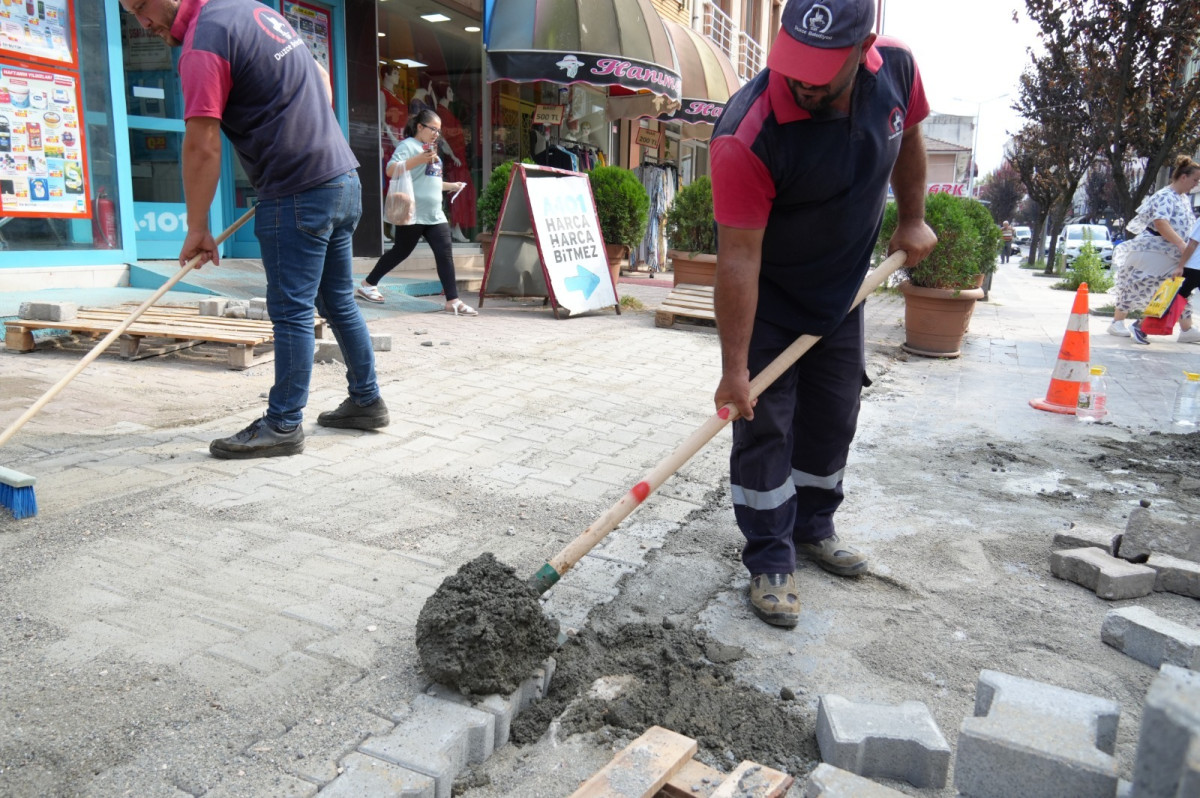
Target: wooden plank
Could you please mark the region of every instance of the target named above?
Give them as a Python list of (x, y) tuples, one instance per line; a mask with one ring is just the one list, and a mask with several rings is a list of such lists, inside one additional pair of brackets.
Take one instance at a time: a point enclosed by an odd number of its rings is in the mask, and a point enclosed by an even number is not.
[(699, 749), (695, 740), (655, 725), (619, 753), (611, 762), (590, 778), (572, 794), (572, 798), (646, 798), (657, 792)]
[(711, 794), (708, 798), (779, 798), (785, 794), (795, 780), (787, 774), (750, 761), (743, 761)]
[(6, 323), (5, 344), (6, 350), (10, 352), (29, 352), (34, 350), (35, 344), (33, 337), (30, 331), (12, 323)]
[(675, 318), (674, 314), (659, 309), (655, 314), (655, 327), (670, 327), (675, 323)]
[(711, 320), (715, 320), (715, 313), (711, 311), (694, 308), (679, 307), (673, 306), (663, 306), (662, 309), (676, 315)]
[(725, 778), (724, 774), (692, 758), (678, 772), (673, 775), (663, 787), (656, 798), (710, 798), (711, 794)]

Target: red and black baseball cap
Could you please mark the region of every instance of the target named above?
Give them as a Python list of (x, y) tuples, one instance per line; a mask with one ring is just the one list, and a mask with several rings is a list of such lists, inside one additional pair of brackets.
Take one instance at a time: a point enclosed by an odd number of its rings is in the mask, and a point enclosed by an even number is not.
[(772, 70), (807, 84), (827, 85), (842, 67), (852, 50), (873, 32), (875, 13), (875, 0), (789, 0), (782, 13), (781, 30), (770, 51), (766, 65)]

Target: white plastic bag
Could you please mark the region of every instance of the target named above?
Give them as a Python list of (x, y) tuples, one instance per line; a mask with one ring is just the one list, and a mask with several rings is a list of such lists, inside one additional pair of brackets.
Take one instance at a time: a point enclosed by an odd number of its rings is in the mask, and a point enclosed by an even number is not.
[(402, 160), (396, 172), (390, 181), (384, 208), (384, 218), (389, 223), (400, 226), (413, 224), (415, 217), (415, 198), (411, 177)]

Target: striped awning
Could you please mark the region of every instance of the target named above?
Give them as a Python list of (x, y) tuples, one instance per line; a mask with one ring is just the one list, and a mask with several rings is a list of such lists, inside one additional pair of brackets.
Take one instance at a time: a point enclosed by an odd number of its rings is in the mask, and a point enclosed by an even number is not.
[(650, 0), (486, 0), (484, 12), (484, 41), (487, 54), (487, 81), (507, 80), (517, 82), (548, 81), (563, 84), (584, 83), (600, 87), (616, 87), (661, 97), (669, 107), (680, 100), (681, 82), (669, 36)]
[(672, 41), (683, 83), (681, 101), (677, 110), (662, 108), (643, 95), (608, 97), (606, 114), (610, 120), (638, 118), (647, 118), (684, 123), (684, 137), (707, 139), (730, 97), (741, 85), (735, 69), (727, 56), (712, 40), (681, 24), (664, 19), (663, 23)]

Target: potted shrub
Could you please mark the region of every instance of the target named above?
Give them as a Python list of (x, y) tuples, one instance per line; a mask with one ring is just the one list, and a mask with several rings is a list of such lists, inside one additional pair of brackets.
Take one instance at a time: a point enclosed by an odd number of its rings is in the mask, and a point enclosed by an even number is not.
[(669, 246), (667, 254), (672, 263), (674, 284), (715, 285), (716, 263), (716, 242), (711, 179), (703, 175), (677, 192), (667, 213), (665, 230)]
[(621, 261), (632, 247), (636, 247), (643, 239), (648, 224), (649, 194), (632, 171), (618, 166), (599, 166), (588, 173), (593, 196), (614, 282), (619, 275)]
[(490, 174), (488, 181), (477, 202), (477, 218), (481, 231), (476, 236), (476, 240), (481, 246), (484, 255), (485, 269), (490, 260), (495, 227), (497, 223), (513, 167), (515, 161), (508, 161), (495, 167)]
[[(994, 268), (998, 242), (991, 229), (996, 226), (984, 207), (985, 223), (981, 232), (977, 211), (970, 205), (978, 202), (945, 194), (931, 194), (926, 201), (926, 221), (938, 236), (938, 244), (926, 259), (908, 271), (908, 279), (898, 286), (906, 301), (905, 316), (906, 341), (902, 349), (913, 354), (930, 357), (957, 357), (976, 303), (984, 295), (980, 287), (983, 275)], [(896, 229), (898, 213), (894, 203), (888, 204), (876, 248), (877, 255), (885, 255), (888, 240)]]

